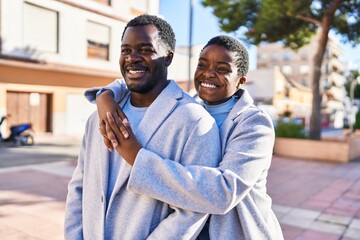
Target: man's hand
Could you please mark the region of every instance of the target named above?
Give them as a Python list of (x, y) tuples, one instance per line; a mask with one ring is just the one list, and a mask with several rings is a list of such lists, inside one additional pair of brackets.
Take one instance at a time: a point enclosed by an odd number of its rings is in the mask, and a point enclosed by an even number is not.
[(134, 164), (136, 157), (142, 146), (133, 133), (129, 123), (127, 119), (122, 120), (119, 118), (114, 118), (110, 112), (107, 112), (107, 119), (109, 124), (106, 124), (106, 130), (107, 136), (113, 139), (117, 139), (118, 144), (114, 147), (120, 154), (130, 165)]
[[(98, 111), (99, 119), (99, 129), (103, 137), (104, 142), (109, 151), (111, 151), (118, 146), (118, 142), (115, 136), (110, 127), (107, 128), (108, 125), (106, 112), (110, 112), (115, 118), (119, 118), (123, 121), (127, 122), (126, 115), (122, 111), (118, 104), (115, 101), (111, 90), (106, 90), (96, 98), (96, 102)], [(121, 128), (124, 138), (128, 138), (129, 134), (127, 132), (126, 128)]]

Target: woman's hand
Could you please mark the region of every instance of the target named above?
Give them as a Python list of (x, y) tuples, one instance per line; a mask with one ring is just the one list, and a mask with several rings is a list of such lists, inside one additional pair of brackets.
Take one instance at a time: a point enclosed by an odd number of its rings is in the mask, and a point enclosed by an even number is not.
[[(99, 119), (99, 129), (103, 137), (104, 142), (109, 151), (113, 151), (119, 144), (114, 132), (112, 130), (108, 125), (107, 114), (105, 113), (110, 112), (115, 119), (119, 119), (125, 122), (125, 124), (128, 122), (126, 116), (122, 111), (118, 104), (115, 102), (113, 94), (111, 90), (106, 90), (98, 96), (97, 95), (96, 102), (98, 111)], [(126, 129), (123, 124), (120, 128), (120, 130), (123, 134), (123, 138), (125, 139), (129, 137), (129, 135)]]
[(121, 121), (121, 119), (113, 116), (110, 112), (106, 112), (108, 124), (106, 124), (106, 128), (107, 136), (114, 134), (111, 138), (116, 138), (118, 143), (116, 147), (114, 147), (127, 162), (131, 165), (133, 165), (136, 157), (142, 146), (133, 133), (129, 123), (126, 118)]

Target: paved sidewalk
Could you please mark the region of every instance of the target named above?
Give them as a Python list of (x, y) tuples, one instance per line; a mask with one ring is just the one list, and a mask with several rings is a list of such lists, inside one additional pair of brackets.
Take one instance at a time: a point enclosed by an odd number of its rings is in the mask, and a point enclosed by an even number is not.
[[(280, 221), (286, 240), (360, 240), (360, 162), (353, 162), (345, 164), (336, 164), (288, 159), (278, 157), (274, 157), (268, 180), (269, 193), (273, 199), (274, 209)], [(63, 228), (64, 208), (68, 182), (75, 166), (75, 162), (71, 154), (72, 158), (47, 163), (27, 165), (18, 167), (6, 167), (0, 168), (0, 235), (2, 240), (23, 239), (40, 240), (63, 239)], [(0, 148), (0, 161), (4, 158)]]

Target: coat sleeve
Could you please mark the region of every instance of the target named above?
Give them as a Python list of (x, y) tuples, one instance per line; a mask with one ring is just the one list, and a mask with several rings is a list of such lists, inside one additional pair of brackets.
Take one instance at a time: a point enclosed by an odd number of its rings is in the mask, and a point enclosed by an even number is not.
[(78, 162), (71, 179), (68, 185), (68, 192), (66, 202), (65, 210), (64, 233), (64, 239), (83, 239), (83, 232), (82, 211), (83, 189), (83, 179), (84, 161), (84, 157), (86, 146), (86, 135), (84, 135), (78, 159)]
[(113, 81), (113, 82), (106, 86), (102, 87), (96, 87), (87, 89), (84, 94), (85, 97), (89, 102), (94, 103), (96, 102), (96, 98), (99, 93), (105, 90), (110, 90), (112, 91), (114, 95), (114, 99), (116, 102), (120, 102), (120, 101), (128, 92), (125, 81), (122, 79), (117, 79)]
[[(213, 214), (225, 214), (238, 204), (257, 182), (261, 182), (266, 185), (266, 179), (261, 179), (264, 171), (269, 168), (271, 161), (274, 142), (274, 131), (272, 123), (268, 116), (262, 112), (258, 111), (237, 124), (227, 143), (223, 158), (218, 168), (195, 165), (184, 165), (168, 159), (163, 159), (159, 156), (145, 149), (141, 149), (135, 161), (128, 186), (131, 189), (137, 192), (148, 195), (177, 207), (194, 211)], [(210, 141), (208, 144), (200, 146), (199, 151), (206, 152), (215, 147)], [(152, 184), (143, 185), (144, 182)]]
[[(186, 159), (182, 159), (182, 164), (187, 165), (202, 165), (214, 167), (217, 166), (219, 161), (221, 152), (219, 135), (218, 130), (215, 124), (211, 124), (213, 119), (207, 117), (201, 119), (194, 128), (187, 141), (183, 150), (182, 156), (187, 156)], [(196, 239), (203, 227), (209, 215), (205, 213), (199, 213), (170, 206), (174, 211), (157, 226), (151, 234), (148, 239)], [(187, 192), (182, 192), (177, 200), (180, 202), (189, 197)], [(168, 172), (169, 176), (168, 181), (176, 180), (178, 177), (175, 172), (174, 175)], [(213, 142), (213, 148), (203, 152), (209, 142)], [(166, 192), (166, 189), (161, 189), (165, 192)]]

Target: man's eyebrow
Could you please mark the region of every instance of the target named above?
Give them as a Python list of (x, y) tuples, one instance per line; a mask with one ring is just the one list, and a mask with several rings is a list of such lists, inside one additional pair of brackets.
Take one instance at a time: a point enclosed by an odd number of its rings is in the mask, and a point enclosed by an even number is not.
[[(136, 46), (138, 47), (145, 47), (143, 46), (148, 47), (146, 46), (150, 47), (153, 47), (153, 44), (147, 43), (141, 43)], [(129, 44), (122, 44), (121, 47), (128, 47), (131, 45)]]

